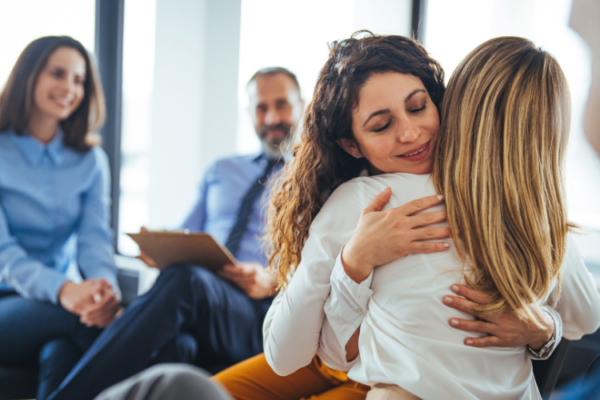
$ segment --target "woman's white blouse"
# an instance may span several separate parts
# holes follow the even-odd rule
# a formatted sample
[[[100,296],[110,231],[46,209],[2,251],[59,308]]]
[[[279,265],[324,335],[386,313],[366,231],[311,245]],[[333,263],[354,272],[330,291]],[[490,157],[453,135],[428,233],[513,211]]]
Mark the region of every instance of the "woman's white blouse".
[[[451,294],[450,285],[462,281],[464,268],[452,246],[448,252],[425,255],[408,256],[375,269],[374,274],[359,285],[346,276],[339,258],[340,250],[352,235],[362,211],[371,200],[389,186],[394,194],[385,209],[401,206],[409,201],[435,194],[429,175],[387,174],[373,177],[357,178],[340,186],[330,197],[312,224],[310,234],[302,254],[302,261],[287,289],[278,295],[269,311],[264,325],[265,353],[268,361],[277,373],[288,374],[309,363],[316,351],[330,367],[349,370],[351,379],[367,384],[383,383],[396,384],[424,399],[451,398],[471,399],[480,398],[519,399],[539,398],[531,370],[530,359],[524,348],[472,348],[462,344],[466,336],[474,336],[452,328],[447,324],[450,317],[473,318],[441,304],[443,295]],[[564,323],[564,336],[572,340],[595,331],[600,323],[600,297],[597,284],[586,270],[577,248],[570,238],[563,269],[561,298],[556,310],[550,310],[556,319]],[[360,358],[349,363],[345,361],[345,343],[360,325]],[[443,205],[426,211],[443,210]]]

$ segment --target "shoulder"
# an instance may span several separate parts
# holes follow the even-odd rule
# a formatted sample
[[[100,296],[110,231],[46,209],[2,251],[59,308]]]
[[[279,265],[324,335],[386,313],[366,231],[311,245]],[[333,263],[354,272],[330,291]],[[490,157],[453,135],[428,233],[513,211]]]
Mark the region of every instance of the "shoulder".
[[[231,168],[242,167],[246,165],[251,164],[257,158],[257,154],[251,154],[247,155],[240,155],[225,157],[218,159],[211,164],[209,168],[217,169],[222,168]]]
[[[366,205],[364,193],[364,180],[369,178],[358,177],[342,184],[335,189],[327,199],[313,221],[311,229],[317,228],[321,226],[335,226],[343,222],[349,222],[351,227],[355,227],[357,221]]]
[[[570,232],[567,235],[567,237],[565,253],[562,265],[563,272],[567,270],[571,269],[575,267],[579,264],[584,264],[584,258],[578,246],[576,237],[576,233]]]
[[[204,173],[205,180],[213,178],[223,173],[228,174],[246,170],[252,167],[257,157],[256,153],[248,155],[240,155],[220,158],[209,164]]]
[[[13,134],[7,131],[3,131],[5,132],[0,132],[0,152],[4,154],[14,152],[15,147],[11,139],[11,137]]]
[[[85,152],[78,152],[74,150],[70,149],[70,151],[80,157],[85,163],[90,165],[94,171],[101,173],[109,173],[109,163],[107,155],[101,146],[93,146],[89,151]]]

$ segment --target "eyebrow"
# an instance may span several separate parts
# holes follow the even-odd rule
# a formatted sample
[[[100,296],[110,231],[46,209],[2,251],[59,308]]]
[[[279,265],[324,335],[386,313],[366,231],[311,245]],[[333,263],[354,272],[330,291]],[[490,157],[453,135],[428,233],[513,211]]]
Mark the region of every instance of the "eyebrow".
[[[383,114],[390,113],[390,109],[383,109],[374,112],[370,114],[366,121],[364,122],[363,127],[367,124],[370,119],[376,116]],[[406,103],[417,93],[422,92],[426,92],[424,89],[420,88],[416,89],[412,92],[406,97],[404,102]]]

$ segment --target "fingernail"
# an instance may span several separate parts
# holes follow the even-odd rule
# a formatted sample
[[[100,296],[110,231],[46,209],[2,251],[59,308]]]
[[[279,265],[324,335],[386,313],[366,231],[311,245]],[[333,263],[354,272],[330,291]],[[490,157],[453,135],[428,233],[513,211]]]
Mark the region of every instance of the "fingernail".
[[[459,291],[459,287],[456,285],[452,285],[451,288],[452,291],[456,293],[460,292]]]
[[[444,296],[443,302],[446,304],[451,304],[452,302],[452,298],[446,296],[445,298]]]
[[[450,324],[453,326],[458,326],[459,324],[458,320],[452,319],[451,318]]]
[[[472,345],[473,344],[473,340],[468,339],[467,341],[466,339],[466,344],[468,345]]]
[[[437,196],[438,200],[443,200],[444,198],[444,196],[443,195],[439,195]]]
[[[450,246],[450,244],[448,243],[444,243],[444,247],[447,248],[451,247]]]

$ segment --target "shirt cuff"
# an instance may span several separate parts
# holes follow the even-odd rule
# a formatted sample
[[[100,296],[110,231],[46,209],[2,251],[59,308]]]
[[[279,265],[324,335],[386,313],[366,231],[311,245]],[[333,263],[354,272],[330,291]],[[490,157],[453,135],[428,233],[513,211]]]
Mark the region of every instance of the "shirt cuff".
[[[555,341],[543,357],[537,357],[530,353],[531,359],[534,360],[547,360],[553,353],[558,346],[562,338],[562,319],[559,313],[554,309],[550,307],[546,306],[542,306],[541,309],[549,313],[554,321],[554,333]]]
[[[331,277],[331,289],[330,294],[325,304],[325,313],[334,332],[343,349],[350,338],[361,324],[367,311],[369,302],[373,292],[370,288],[373,277],[373,271],[368,278],[359,284],[352,280],[346,273],[341,260],[341,251],[336,260]]]

